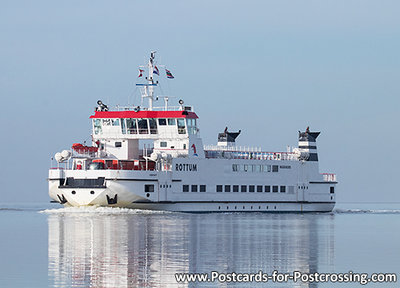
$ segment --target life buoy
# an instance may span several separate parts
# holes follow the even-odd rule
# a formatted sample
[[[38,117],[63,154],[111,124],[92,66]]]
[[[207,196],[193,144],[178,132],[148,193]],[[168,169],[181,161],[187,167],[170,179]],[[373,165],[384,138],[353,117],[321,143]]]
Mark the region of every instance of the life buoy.
[[[76,170],[82,170],[82,162],[80,161],[78,161],[76,166]]]

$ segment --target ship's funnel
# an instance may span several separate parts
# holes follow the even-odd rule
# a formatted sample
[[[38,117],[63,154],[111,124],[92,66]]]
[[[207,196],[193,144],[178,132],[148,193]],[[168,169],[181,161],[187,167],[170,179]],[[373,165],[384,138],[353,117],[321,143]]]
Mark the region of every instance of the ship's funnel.
[[[226,127],[223,133],[219,133],[218,136],[218,146],[235,146],[235,140],[239,135],[241,133],[241,129],[237,132],[228,132],[228,128]]]
[[[320,133],[321,132],[310,132],[309,128],[308,126],[305,132],[300,132],[299,130],[299,142],[298,147],[300,152],[303,153],[308,153],[309,157],[308,155],[307,161],[318,161],[318,156],[317,149],[316,140]]]

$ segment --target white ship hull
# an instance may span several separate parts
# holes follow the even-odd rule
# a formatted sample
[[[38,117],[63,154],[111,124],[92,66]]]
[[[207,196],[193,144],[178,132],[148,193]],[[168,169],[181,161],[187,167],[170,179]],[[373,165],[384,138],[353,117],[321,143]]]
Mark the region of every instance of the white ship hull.
[[[241,211],[252,212],[331,212],[335,205],[335,192],[330,189],[337,183],[333,181],[324,181],[323,176],[317,173],[318,179],[308,179],[313,172],[313,163],[305,163],[289,161],[278,161],[206,159],[176,159],[173,163],[174,170],[187,166],[187,171],[135,171],[113,170],[64,170],[60,169],[50,170],[49,179],[49,193],[51,198],[58,202],[66,201],[63,205],[70,206],[105,206],[141,209],[189,212],[237,212]],[[283,169],[278,172],[233,172],[229,171],[233,163],[247,163],[241,165],[277,164],[281,167],[292,167]],[[80,187],[87,179],[105,179],[96,185],[89,187]],[[70,185],[64,185],[67,178],[81,179],[83,181]],[[273,192],[272,186],[285,187],[285,192]],[[153,192],[146,192],[146,185],[150,185],[155,188]],[[206,192],[200,192],[200,185],[204,185]],[[188,186],[189,192],[183,192],[183,186]],[[223,192],[217,192],[217,186],[222,186]],[[246,186],[246,193],[240,191],[242,186]],[[191,192],[192,186],[196,186],[197,192]],[[229,186],[231,191],[225,192],[225,186]],[[270,186],[270,192],[265,192],[266,186]],[[239,190],[234,192],[233,186],[238,186]],[[254,187],[254,192],[249,191],[250,186]],[[262,191],[256,190],[262,186]]]

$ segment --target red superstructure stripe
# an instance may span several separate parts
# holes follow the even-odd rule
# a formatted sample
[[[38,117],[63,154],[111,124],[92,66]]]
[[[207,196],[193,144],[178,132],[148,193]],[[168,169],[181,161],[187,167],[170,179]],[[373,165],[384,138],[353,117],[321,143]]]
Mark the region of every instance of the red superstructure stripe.
[[[96,111],[94,115],[90,116],[90,118],[184,118],[197,119],[198,117],[195,112],[183,111],[141,111],[137,112],[133,111]]]

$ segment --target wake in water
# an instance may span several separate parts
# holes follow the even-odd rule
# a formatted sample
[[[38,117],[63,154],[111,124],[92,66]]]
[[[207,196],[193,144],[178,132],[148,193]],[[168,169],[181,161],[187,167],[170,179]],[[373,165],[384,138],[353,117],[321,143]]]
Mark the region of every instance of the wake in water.
[[[54,209],[48,209],[40,211],[40,213],[51,214],[87,214],[108,215],[134,214],[158,214],[173,213],[166,211],[146,210],[134,209],[114,207],[109,207],[87,206],[80,207],[69,207]]]
[[[24,211],[24,209],[16,208],[0,208],[0,211]]]
[[[136,214],[165,214],[180,213],[178,212],[165,211],[155,210],[147,210],[112,207],[88,206],[83,206],[81,207],[67,207],[63,208],[47,209],[39,211],[39,213],[50,214],[66,214],[75,215],[79,214],[88,215],[92,214],[101,215],[113,215]],[[329,214],[400,214],[400,209],[348,209],[336,208]],[[1,208],[0,206],[0,210],[24,211],[26,209],[14,208]],[[297,212],[296,212],[293,214],[302,214]],[[245,212],[239,212],[241,213],[248,214]],[[226,213],[232,213],[231,211]],[[315,214],[321,214],[320,212]]]
[[[379,210],[371,209],[334,209],[332,213],[335,214],[400,214],[400,210],[396,209],[390,210],[392,209],[382,209],[384,210],[378,209]]]

